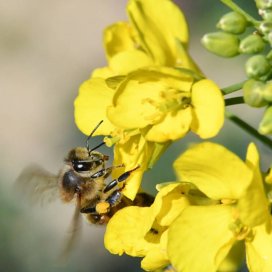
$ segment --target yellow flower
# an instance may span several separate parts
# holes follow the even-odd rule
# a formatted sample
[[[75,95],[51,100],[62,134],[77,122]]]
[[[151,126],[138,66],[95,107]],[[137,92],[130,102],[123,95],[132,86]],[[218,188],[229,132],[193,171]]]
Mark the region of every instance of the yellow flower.
[[[138,166],[140,166],[138,170],[133,173],[129,179],[125,182],[125,186],[122,191],[125,196],[133,200],[139,190],[144,172],[149,168],[152,167],[153,160],[159,159],[158,158],[168,145],[160,146],[155,143],[146,141],[144,137],[140,134],[135,134],[137,135],[132,136],[127,140],[123,142],[121,141],[115,144],[114,149],[114,164],[116,165],[125,164],[125,170],[126,171],[133,169]],[[124,169],[120,168],[117,168],[113,175],[113,179],[121,175]]]
[[[187,51],[189,37],[188,32],[187,24],[183,14],[179,8],[171,0],[130,0],[127,9],[129,19],[129,23],[125,22],[119,22],[107,28],[104,34],[104,45],[109,65],[103,68],[97,69],[93,72],[92,77],[101,77],[106,78],[117,75],[129,73],[140,68],[154,65],[178,67],[188,68],[197,72],[199,71]]]
[[[84,82],[80,87],[79,95],[75,101],[75,121],[80,130],[87,135],[89,135],[93,128],[102,120],[104,121],[95,132],[93,136],[100,135],[110,136],[110,138],[104,139],[109,147],[114,143],[116,143],[114,147],[114,165],[124,164],[126,168],[118,168],[112,172],[112,177],[115,178],[125,171],[128,171],[138,166],[141,166],[126,180],[123,194],[133,200],[139,189],[143,174],[146,170],[146,169],[151,167],[161,154],[167,147],[170,143],[164,143],[163,145],[146,141],[144,137],[140,134],[139,129],[126,131],[125,130],[113,125],[107,116],[107,109],[112,102],[113,97],[116,91],[116,87],[118,84],[118,80],[105,80],[101,78],[93,78]]]
[[[168,245],[168,253],[170,261],[177,271],[217,271],[231,253],[232,249],[243,240],[246,248],[247,262],[250,271],[272,271],[272,258],[268,252],[271,252],[271,218],[269,213],[267,201],[259,168],[259,157],[255,144],[250,144],[248,148],[246,163],[223,147],[212,143],[202,143],[186,151],[174,164],[175,169],[180,179],[192,182],[197,188],[210,198],[218,201],[222,204],[203,206],[187,206],[169,228]],[[236,271],[237,263],[232,265],[231,271]]]
[[[190,129],[202,138],[209,138],[217,134],[223,124],[224,116],[224,105],[222,96],[218,88],[212,81],[205,79],[200,80],[200,72],[187,53],[188,37],[188,31],[186,22],[182,13],[171,0],[130,0],[128,5],[129,23],[120,22],[111,26],[105,31],[104,42],[109,66],[95,70],[91,78],[84,82],[80,87],[79,95],[75,101],[75,121],[80,130],[88,136],[92,130],[100,121],[104,120],[103,124],[98,128],[94,135],[101,135],[110,136],[105,139],[108,146],[115,144],[114,151],[115,155],[114,164],[125,163],[125,171],[129,171],[139,165],[139,169],[133,173],[126,183],[124,194],[132,200],[138,191],[144,171],[153,165],[171,141],[183,137]],[[113,171],[113,177],[118,177],[120,169]],[[162,66],[168,66],[176,68],[167,68]],[[195,82],[196,78],[200,81]]]
[[[188,186],[178,183],[174,183],[163,187],[157,195],[153,204],[149,207],[138,207],[134,206],[125,208],[117,212],[110,221],[107,226],[105,237],[105,246],[111,253],[121,255],[125,253],[132,256],[144,257],[141,263],[142,268],[146,270],[154,270],[168,265],[169,261],[166,250],[168,235],[168,227],[185,207],[190,204],[184,193]]]
[[[127,130],[136,129],[141,129],[147,141],[162,142],[179,139],[191,130],[197,134],[202,138],[207,138],[215,136],[223,125],[224,119],[224,103],[223,98],[219,89],[215,83],[207,79],[203,79],[196,82],[193,76],[181,70],[163,67],[152,67],[129,73],[127,77],[121,82],[113,98],[113,105],[108,108],[107,116],[112,123],[116,126]]]

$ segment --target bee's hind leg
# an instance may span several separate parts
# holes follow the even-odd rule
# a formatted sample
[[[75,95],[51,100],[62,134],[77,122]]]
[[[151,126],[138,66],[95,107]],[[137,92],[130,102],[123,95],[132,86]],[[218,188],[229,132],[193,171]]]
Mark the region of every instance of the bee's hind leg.
[[[108,198],[102,201],[98,202],[95,206],[82,208],[80,211],[82,213],[86,213],[95,214],[93,213],[101,214],[105,214],[110,211],[111,207],[113,207],[119,204],[121,200],[122,196],[122,193],[118,190],[116,190],[109,195]]]
[[[133,169],[128,171],[127,171],[121,175],[116,179],[113,180],[104,188],[103,193],[107,193],[108,192],[116,186],[118,185],[118,183],[125,181],[130,175],[133,172],[139,168],[141,166],[138,166]]]

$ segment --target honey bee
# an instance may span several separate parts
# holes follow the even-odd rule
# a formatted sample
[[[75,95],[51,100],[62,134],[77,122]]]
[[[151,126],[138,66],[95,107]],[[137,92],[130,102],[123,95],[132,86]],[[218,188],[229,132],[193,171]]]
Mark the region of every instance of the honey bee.
[[[87,138],[85,147],[77,147],[71,150],[64,160],[64,164],[58,175],[53,175],[38,166],[31,166],[25,169],[18,178],[16,183],[21,188],[21,192],[29,196],[30,200],[39,201],[54,199],[59,196],[63,202],[69,202],[76,199],[76,206],[72,223],[72,233],[75,233],[79,226],[80,214],[85,214],[89,222],[100,225],[106,224],[116,211],[124,207],[133,205],[142,206],[150,206],[155,198],[145,193],[138,193],[133,201],[125,197],[122,193],[127,178],[141,166],[138,166],[122,174],[117,178],[108,182],[107,179],[115,168],[124,167],[124,165],[106,167],[106,163],[110,157],[95,150],[104,144],[104,142],[93,148],[89,148],[89,140],[103,121],[100,121]],[[73,243],[74,234],[68,244],[67,248]]]

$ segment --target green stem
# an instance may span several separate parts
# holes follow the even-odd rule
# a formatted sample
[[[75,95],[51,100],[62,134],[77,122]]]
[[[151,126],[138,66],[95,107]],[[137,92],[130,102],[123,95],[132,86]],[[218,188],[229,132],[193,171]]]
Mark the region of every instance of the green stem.
[[[258,21],[250,15],[247,13],[231,0],[221,0],[222,4],[223,3],[231,9],[236,12],[244,16],[248,22],[252,23],[255,27],[258,27],[260,24],[260,22]]]
[[[224,95],[225,95],[241,90],[242,87],[245,82],[244,80],[243,82],[237,83],[225,88],[222,88],[221,91],[223,94]]]
[[[257,130],[251,126],[235,115],[233,113],[226,111],[226,113],[225,114],[227,118],[233,122],[242,129],[246,131],[246,132],[255,137],[260,141],[267,146],[272,150],[272,140],[265,136],[259,134]]]
[[[244,104],[244,98],[241,96],[237,97],[234,97],[225,99],[225,105],[228,106],[240,104]]]

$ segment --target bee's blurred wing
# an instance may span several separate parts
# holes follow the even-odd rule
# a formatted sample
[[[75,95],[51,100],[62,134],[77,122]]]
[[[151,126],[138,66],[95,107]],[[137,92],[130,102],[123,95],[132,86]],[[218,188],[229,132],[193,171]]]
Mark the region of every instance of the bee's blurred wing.
[[[41,203],[41,204],[45,203],[50,202],[59,198],[58,181],[58,176],[52,174],[41,167],[37,165],[31,165],[23,170],[19,176],[16,180],[15,185],[17,192],[25,199],[32,203]]]
[[[67,237],[67,239],[63,249],[60,256],[59,257],[58,261],[62,263],[66,261],[68,259],[69,255],[69,254],[73,248],[80,234],[82,225],[82,219],[80,211],[81,205],[81,198],[79,194],[77,194],[77,200],[75,209],[70,228],[68,233],[69,237]]]

